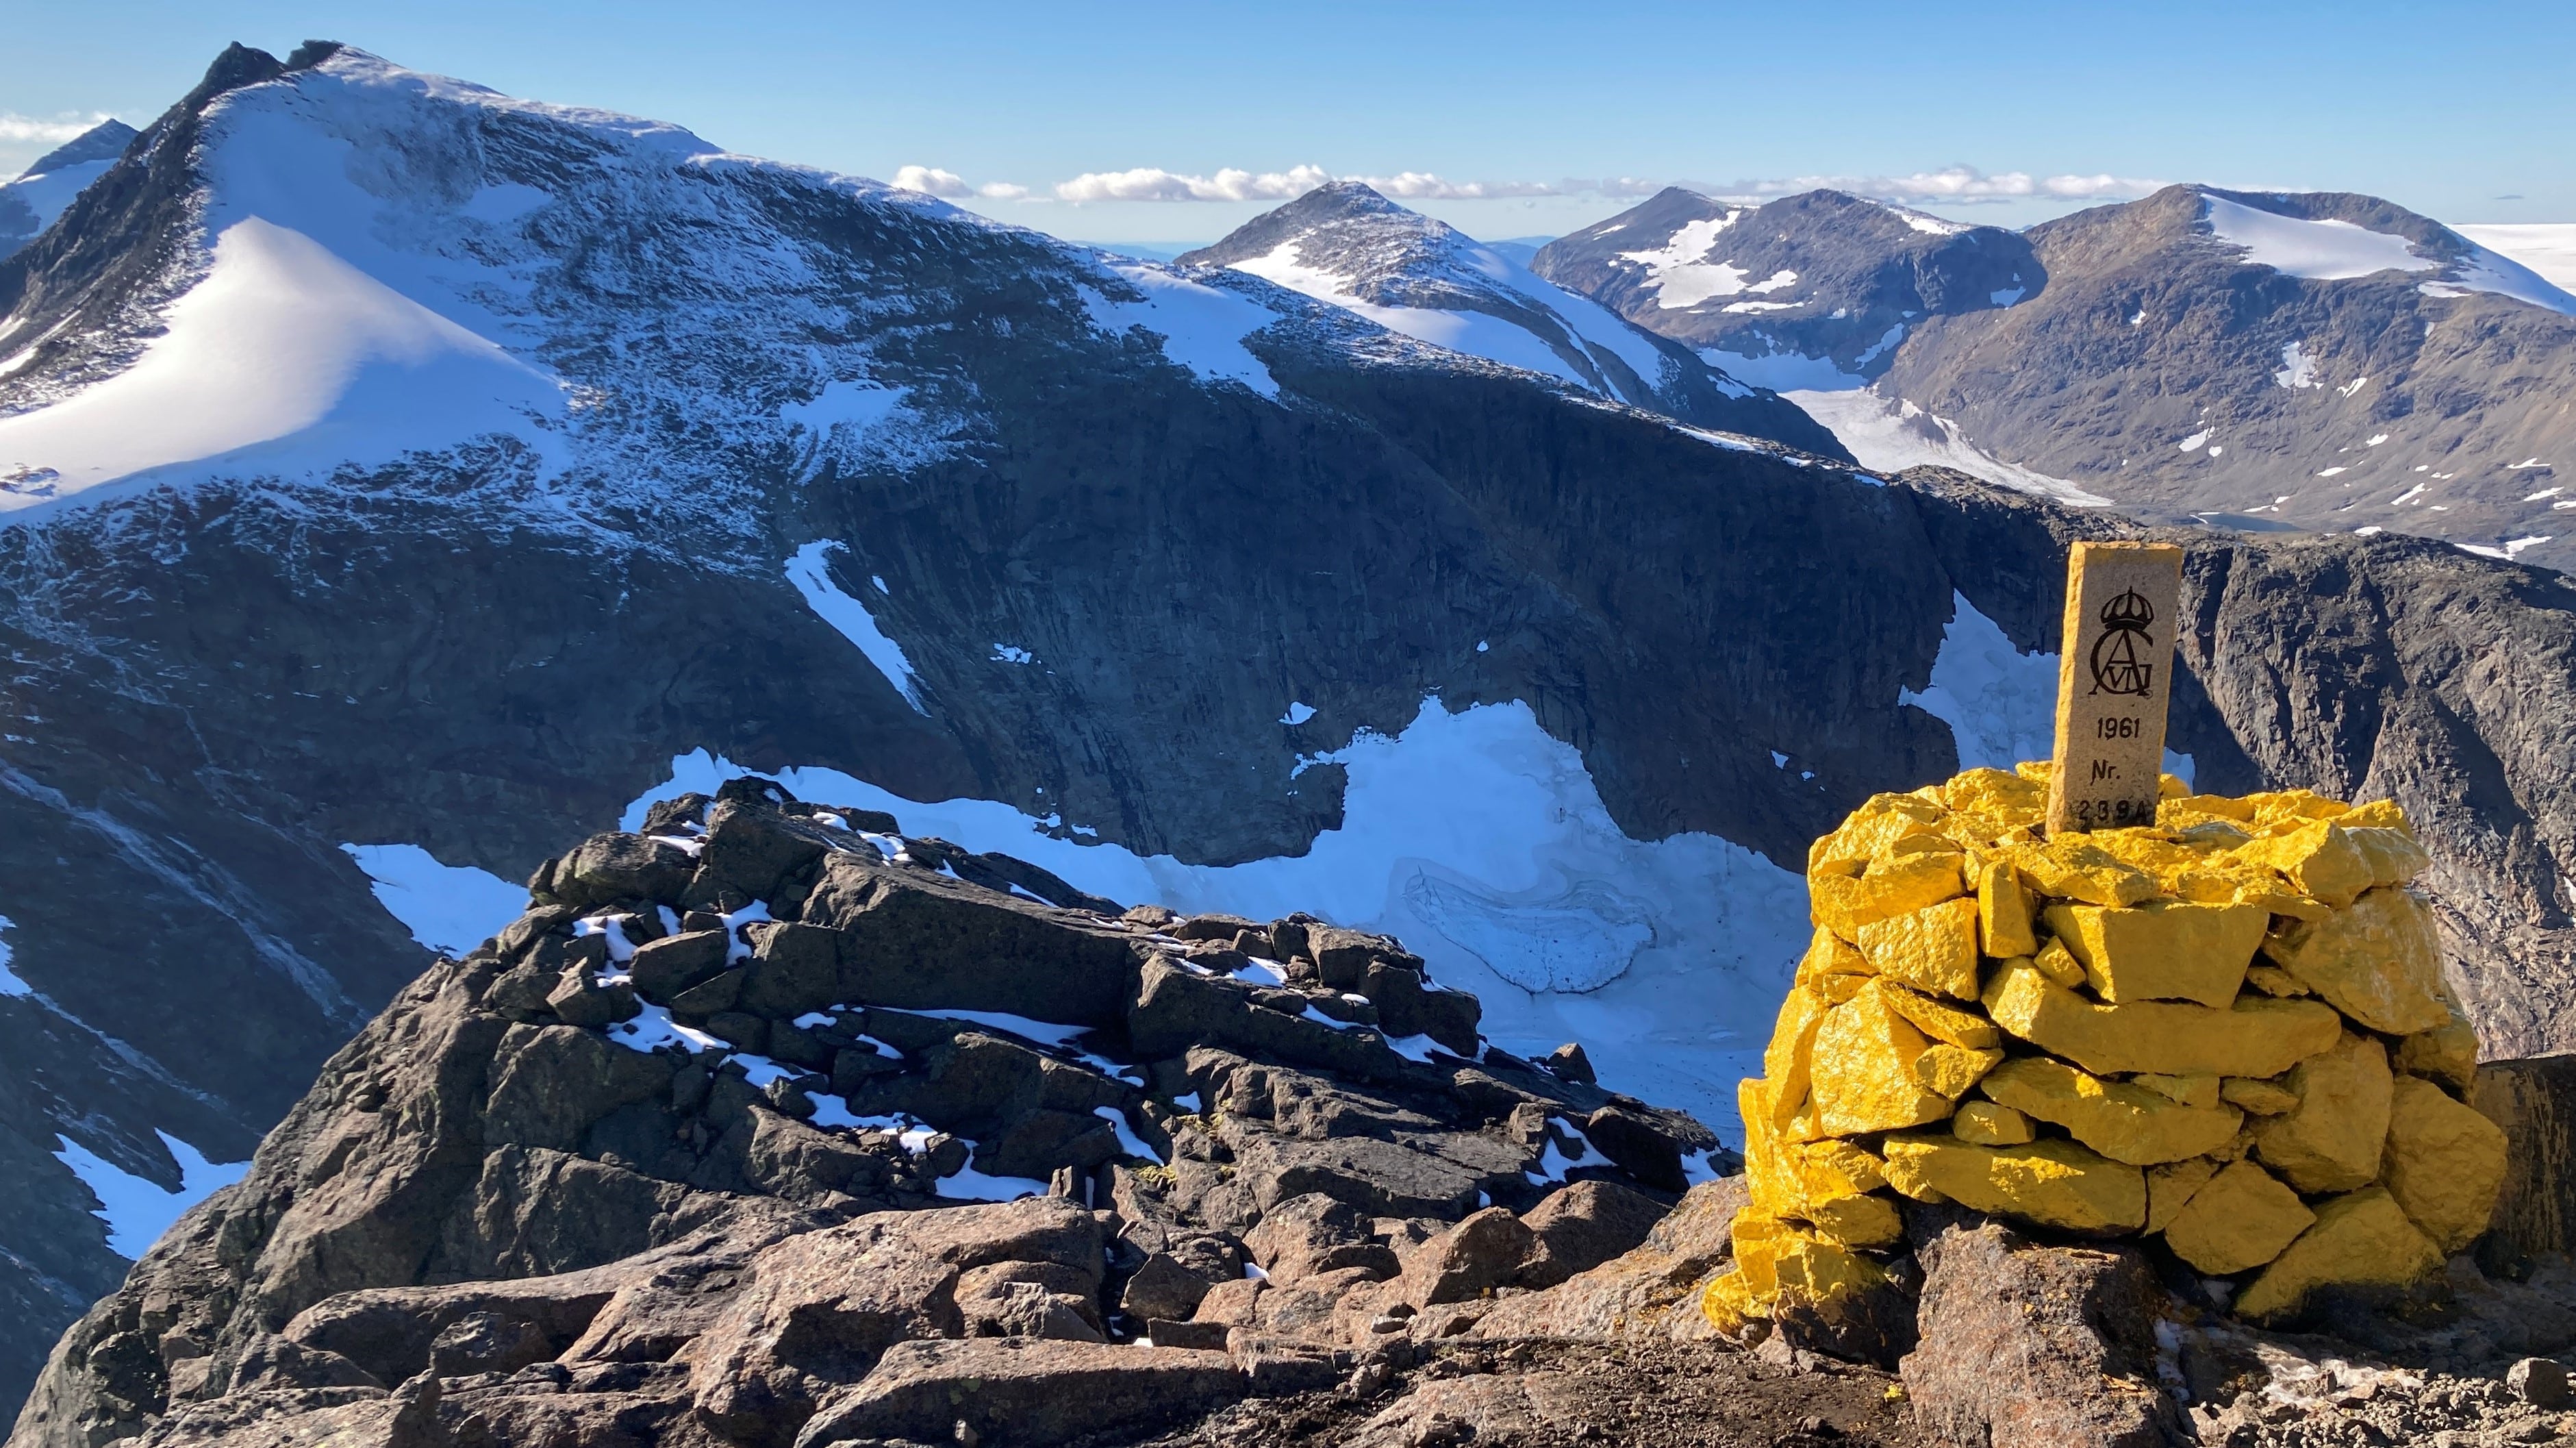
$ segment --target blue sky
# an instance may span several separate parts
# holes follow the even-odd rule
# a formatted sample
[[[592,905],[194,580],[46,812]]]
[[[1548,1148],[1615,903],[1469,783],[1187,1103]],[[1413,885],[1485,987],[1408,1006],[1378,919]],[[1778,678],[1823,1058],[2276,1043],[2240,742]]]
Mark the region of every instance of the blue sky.
[[[325,36],[513,93],[670,119],[732,149],[894,180],[900,168],[994,215],[1086,240],[1211,240],[1316,174],[1413,177],[1411,203],[1489,238],[1560,233],[1632,204],[1640,185],[1677,181],[1742,195],[1832,180],[1956,216],[2016,226],[2164,181],[2369,191],[2452,222],[2576,220],[2576,4],[1950,4],[1303,4],[1254,6],[604,3],[373,5],[261,0],[190,4],[60,0],[15,8],[0,55],[0,176],[46,150],[48,130],[100,112],[143,124],[187,88],[227,40],[283,52],[304,36]],[[1232,200],[1120,199],[1193,194]]]

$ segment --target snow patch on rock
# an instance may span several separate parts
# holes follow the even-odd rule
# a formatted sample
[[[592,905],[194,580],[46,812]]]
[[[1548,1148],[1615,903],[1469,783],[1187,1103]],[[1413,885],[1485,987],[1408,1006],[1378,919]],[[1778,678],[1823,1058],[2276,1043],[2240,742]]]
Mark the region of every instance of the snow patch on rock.
[[[1996,459],[1969,442],[1955,422],[1929,413],[1910,401],[1891,401],[1873,390],[1794,390],[1782,394],[1828,428],[1865,467],[1888,473],[1925,465],[1949,468],[2009,488],[2079,506],[2106,506],[2111,500],[2067,481]]]
[[[880,629],[866,605],[834,584],[828,572],[828,554],[846,547],[836,540],[820,540],[801,546],[786,564],[786,575],[816,614],[852,643],[920,715],[929,715],[914,670],[902,648]]]
[[[2060,656],[2054,653],[2019,653],[2003,630],[1955,590],[1953,611],[1924,691],[1901,689],[1898,702],[1918,707],[1951,726],[1961,770],[1981,767],[2010,770],[2021,761],[2049,759],[2053,753]],[[2191,755],[2165,749],[2162,768],[2189,784],[2195,775]]]
[[[788,768],[776,776],[800,796],[895,813],[907,832],[1021,857],[1108,898],[1270,919],[1302,908],[1354,928],[1395,933],[1426,958],[1436,978],[1481,997],[1487,1037],[1514,1054],[1539,1055],[1569,1039],[1583,1042],[1612,1088],[1680,1106],[1714,1125],[1734,1121],[1734,1081],[1750,1071],[1809,928],[1803,881],[1745,848],[1707,834],[1683,833],[1656,842],[1629,839],[1611,819],[1577,751],[1547,735],[1522,702],[1450,710],[1433,697],[1399,735],[1360,730],[1344,748],[1318,758],[1347,770],[1342,827],[1320,833],[1304,853],[1215,867],[1055,837],[1040,819],[993,800],[912,801],[836,770]],[[674,759],[672,777],[629,807],[628,829],[654,800],[715,786],[748,771],[703,750]]]
[[[1242,344],[1246,336],[1279,320],[1279,315],[1235,293],[1186,278],[1161,265],[1104,262],[1105,269],[1144,294],[1140,301],[1114,300],[1090,288],[1082,289],[1082,298],[1095,326],[1114,335],[1140,328],[1159,338],[1164,356],[1208,382],[1241,384],[1266,397],[1276,398],[1280,388],[1267,367]]]
[[[2416,255],[2408,239],[2339,220],[2309,220],[2277,214],[2213,195],[2204,197],[2204,218],[2214,238],[2243,250],[2242,261],[2310,280],[2336,280],[2363,277],[2386,271],[2430,271],[2441,265],[2438,261]]]
[[[251,1162],[212,1163],[185,1141],[156,1130],[156,1134],[180,1168],[183,1184],[173,1192],[146,1178],[132,1174],[66,1137],[57,1135],[58,1149],[53,1154],[81,1180],[100,1204],[92,1214],[108,1225],[108,1248],[126,1259],[139,1259],[188,1209],[216,1191],[244,1178]]]
[[[404,843],[365,845],[343,843],[340,847],[369,878],[375,899],[425,948],[453,957],[461,957],[514,921],[527,906],[527,889],[474,867],[445,865],[420,846]]]

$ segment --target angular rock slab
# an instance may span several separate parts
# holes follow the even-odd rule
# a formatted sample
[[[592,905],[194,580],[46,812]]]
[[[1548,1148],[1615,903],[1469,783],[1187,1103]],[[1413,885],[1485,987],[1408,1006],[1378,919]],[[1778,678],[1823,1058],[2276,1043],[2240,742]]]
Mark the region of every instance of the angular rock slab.
[[[2147,1265],[2136,1252],[2034,1246],[1998,1224],[1948,1227],[1917,1251],[1926,1271],[1918,1318],[1920,1342],[1898,1368],[1919,1422],[1948,1442],[1973,1448],[2165,1448],[2193,1441],[2170,1397],[2156,1386],[2154,1324],[2159,1294]]]

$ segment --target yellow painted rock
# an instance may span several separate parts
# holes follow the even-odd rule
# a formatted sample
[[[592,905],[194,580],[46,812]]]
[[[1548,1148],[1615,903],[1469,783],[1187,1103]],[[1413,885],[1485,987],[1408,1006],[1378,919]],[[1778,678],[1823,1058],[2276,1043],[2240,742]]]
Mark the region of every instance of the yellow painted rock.
[[[1882,981],[1881,990],[1885,1003],[1934,1040],[1969,1050],[1983,1050],[1997,1046],[2001,1037],[1996,1027],[1979,1014],[1947,1004],[1915,990],[1889,981]]]
[[[1816,991],[1795,987],[1786,995],[1764,1056],[1765,1079],[1770,1083],[1765,1102],[1771,1122],[1784,1126],[1806,1102],[1810,1088],[1809,1070],[1815,1034],[1831,1005]]]
[[[1857,948],[1820,924],[1813,932],[1809,948],[1800,960],[1794,978],[1797,985],[1817,989],[1822,981],[1838,975],[1866,977],[1874,972]]]
[[[1903,1134],[1884,1139],[1888,1180],[1898,1191],[1921,1200],[1952,1199],[1975,1210],[2007,1215],[2071,1231],[2098,1232],[2135,1229],[2144,1224],[2146,1206],[2145,1178],[2140,1168],[2110,1161],[2074,1142],[2054,1138],[2011,1147],[1985,1147],[1964,1143],[1951,1136]]]
[[[1832,834],[1822,837],[1811,846],[1807,870],[1812,874],[1829,865],[1870,860],[1897,840],[1909,834],[1936,832],[1943,812],[1939,804],[1908,794],[1879,794],[1866,801]]]
[[[2383,888],[2410,884],[2430,866],[2429,855],[2407,830],[2381,827],[2347,827],[2345,831],[2371,868],[2373,887]]]
[[[1984,955],[2000,959],[2034,954],[2039,946],[2033,922],[2033,901],[2017,870],[2009,861],[1999,858],[1986,861],[1978,876],[1979,944]]]
[[[2206,1275],[2225,1275],[2245,1271],[2274,1260],[2318,1219],[2293,1191],[2250,1161],[2239,1161],[2225,1167],[2193,1194],[2163,1228],[2166,1242],[2179,1257]]]
[[[1886,1185],[1883,1161],[1862,1148],[1847,1141],[1829,1140],[1790,1147],[1786,1154],[1811,1196],[1852,1195],[1878,1190]]]
[[[2329,1051],[2305,1059],[2289,1075],[2287,1087],[2299,1096],[2299,1104],[2290,1111],[2263,1119],[2255,1128],[2256,1155],[2296,1187],[2307,1194],[2353,1190],[2377,1179],[2390,1120],[2392,1081],[2384,1048],[2377,1039],[2345,1032]]]
[[[2011,771],[1977,767],[1960,773],[1943,786],[1943,801],[1948,808],[1957,812],[1991,815],[2041,812],[2045,806],[2045,788]]]
[[[1977,994],[1977,903],[1961,897],[1859,926],[1856,940],[1863,955],[1881,976],[1929,992],[1973,1001]]]
[[[2465,1094],[2474,1087],[2479,1046],[2473,1029],[2466,1020],[2454,1018],[2450,1023],[2428,1032],[2407,1036],[2399,1044],[2394,1062],[2396,1069],[2430,1079],[2446,1081]]]
[[[2244,800],[2253,808],[2255,822],[2262,825],[2322,819],[2337,819],[2350,813],[2350,806],[2343,802],[2301,788],[2284,791],[2250,794]]]
[[[2342,1028],[2336,1012],[2321,1002],[2244,997],[2225,1010],[2189,1003],[2151,1001],[2100,1006],[2049,980],[2034,966],[2008,962],[1987,984],[1983,1001],[1989,1018],[2008,1033],[2103,1076],[2142,1073],[2267,1077],[2280,1074],[2298,1061],[2333,1046]]]
[[[2114,1161],[2141,1166],[2177,1161],[2207,1153],[2234,1137],[2243,1116],[2234,1106],[2189,1107],[2158,1092],[2128,1083],[2107,1082],[2056,1060],[2027,1056],[2005,1062],[1988,1073],[1979,1085],[1984,1095],[2033,1117],[2065,1127],[2077,1140]]]
[[[1739,1111],[1745,1123],[1745,1154],[1751,1211],[1806,1222],[1823,1237],[1851,1247],[1890,1246],[1901,1237],[1901,1222],[1893,1201],[1867,1194],[1885,1185],[1881,1164],[1864,1150],[1837,1140],[1801,1144],[1786,1140],[1764,1119],[1769,1083],[1749,1079],[1739,1084]]]
[[[2397,830],[2412,838],[2414,833],[2411,824],[2400,807],[2393,800],[2381,799],[2355,806],[2337,819],[2348,831],[2357,828],[2389,828]]]
[[[1828,1305],[1887,1282],[1885,1271],[1873,1262],[1807,1228],[1750,1210],[1738,1212],[1732,1231],[1735,1271],[1714,1281],[1702,1297],[1702,1311],[1719,1330],[1732,1334],[1753,1318],[1769,1316],[1772,1305],[1786,1296],[1807,1305]]]
[[[2177,828],[2211,819],[2221,819],[2251,824],[2256,814],[2250,802],[2226,796],[2186,795],[2160,800],[2158,808],[2158,826],[2168,828]]]
[[[2220,1090],[2222,1078],[2206,1073],[2171,1075],[2148,1073],[2132,1077],[2132,1083],[2186,1106],[2207,1109],[2220,1105]]]
[[[2387,1188],[2412,1221],[2445,1253],[2461,1251],[2487,1228],[2506,1168],[2507,1142],[2502,1130],[2478,1111],[2457,1101],[2433,1083],[2412,1077],[2398,1077],[2394,1083],[2384,1178]]]
[[[1956,854],[1923,853],[1904,856],[1855,876],[1810,874],[1811,919],[1847,940],[1857,940],[1859,931],[1868,924],[1912,912],[1966,893]]]
[[[1951,1119],[1952,1133],[1961,1141],[1984,1146],[2010,1146],[2028,1143],[2035,1139],[2035,1129],[2029,1117],[2018,1111],[1991,1101],[1963,1101]]]
[[[2165,1227],[2198,1190],[2216,1175],[2223,1164],[2209,1157],[2198,1157],[2150,1168],[2147,1173],[2148,1209],[2144,1230],[2150,1234],[2163,1231]]]
[[[2083,968],[2063,942],[2052,938],[2031,960],[2032,966],[2053,983],[2072,989],[2083,986],[2086,982]]]
[[[2066,834],[2009,852],[2009,857],[2041,895],[2109,906],[2133,905],[2154,897],[2160,888],[2152,875],[2116,858],[2080,834]]]
[[[2288,1085],[2286,1077],[2279,1081],[2232,1077],[2222,1080],[2219,1093],[2221,1099],[2257,1116],[2279,1115],[2294,1110],[2300,1104],[2300,1096]]]
[[[1911,1073],[1915,1061],[1931,1044],[1919,1030],[1887,1007],[1874,981],[1847,1003],[1832,1008],[1818,1029],[1810,1066],[1810,1087],[1824,1135],[1848,1136],[1938,1121],[1950,1114],[1950,1100],[1922,1088]]]
[[[2249,967],[2246,973],[2246,983],[2268,995],[2281,998],[2288,998],[2312,994],[2308,987],[2280,967],[2267,964],[2257,964]]]
[[[2116,1004],[2152,999],[2184,999],[2223,1009],[2235,999],[2247,968],[2264,938],[2268,913],[2253,906],[2156,901],[2129,908],[2055,904],[2044,913],[2050,928],[2084,969],[2087,981],[2103,1000]]]
[[[2236,851],[2238,859],[2275,869],[2302,892],[2337,909],[2348,904],[2374,883],[2371,863],[2342,827],[2328,819],[2314,819],[2281,833],[2253,841]]]
[[[2235,1300],[2238,1314],[2258,1322],[2278,1320],[2295,1312],[2313,1289],[2334,1284],[2408,1286],[2437,1270],[2443,1261],[2437,1248],[2407,1217],[2387,1190],[2373,1186],[2330,1200],[2315,1207],[2317,1222],[2295,1241]]]
[[[2336,1008],[2373,1031],[2402,1037],[2447,1025],[2453,1015],[2444,998],[2438,940],[2430,911],[2407,890],[2374,888],[2322,922],[2299,922],[2264,943],[2264,953]]]
[[[2001,1048],[1972,1050],[1944,1043],[1931,1045],[1914,1063],[1913,1077],[1924,1089],[1954,1100],[1976,1085],[1989,1072],[2005,1059]]]

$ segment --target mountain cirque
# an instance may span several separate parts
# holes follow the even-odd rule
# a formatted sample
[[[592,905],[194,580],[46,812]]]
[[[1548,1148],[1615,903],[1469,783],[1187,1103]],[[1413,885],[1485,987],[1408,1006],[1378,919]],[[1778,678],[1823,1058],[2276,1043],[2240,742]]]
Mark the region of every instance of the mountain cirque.
[[[2254,193],[2175,185],[2134,203],[2089,209],[2015,233],[1936,220],[1825,191],[1746,208],[1675,190],[1540,250],[1532,269],[1757,381],[1784,388],[1872,388],[1944,419],[1992,457],[2151,514],[2208,516],[2249,528],[2412,531],[2565,567],[2576,555],[2566,478],[2576,467],[2576,296],[2436,222],[2377,198],[2344,193]]]
[[[556,411],[479,410],[425,385],[391,392],[400,447],[327,410],[317,427],[54,497],[16,476],[0,541],[1,869],[11,988],[0,1001],[0,1396],[21,1393],[56,1336],[127,1271],[59,1151],[72,1142],[164,1192],[182,1182],[161,1130],[220,1161],[245,1159],[331,1056],[417,973],[422,954],[340,846],[394,840],[514,879],[669,780],[675,755],[840,769],[909,800],[998,800],[1052,834],[1216,864],[1302,856],[1345,819],[1344,743],[1441,708],[1516,707],[1579,762],[1609,829],[1638,842],[1702,832],[1788,865],[1864,797],[1955,773],[1964,744],[1915,703],[1953,631],[1988,618],[2024,654],[2054,648],[2066,540],[2128,527],[1923,472],[1891,482],[1760,439],[1704,436],[1565,384],[1429,346],[1242,273],[1133,266],[866,182],[740,158],[664,125],[528,104],[324,45],[284,61],[238,50],[26,249],[0,264],[0,299],[44,342],[0,384],[1,430],[124,381],[231,237],[292,229],[342,245],[381,315],[467,317],[480,344],[432,327],[495,390],[542,375]],[[2567,1047],[2576,790],[2562,724],[2576,713],[2576,600],[2561,577],[2399,537],[2267,540],[2191,530],[2174,740],[2209,791],[2299,786],[2399,801],[2430,848],[2452,979],[2493,1057]],[[863,608],[905,663],[881,672],[813,601]],[[313,153],[405,158],[354,180]],[[1452,940],[1412,939],[1458,971],[1484,968]]]

